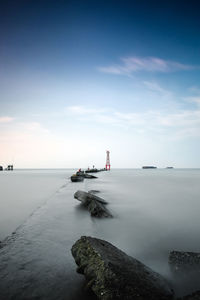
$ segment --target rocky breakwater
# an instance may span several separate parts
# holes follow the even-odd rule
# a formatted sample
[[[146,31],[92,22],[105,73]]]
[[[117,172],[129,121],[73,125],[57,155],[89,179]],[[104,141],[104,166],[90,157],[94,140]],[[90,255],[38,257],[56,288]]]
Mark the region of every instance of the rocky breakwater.
[[[74,182],[78,182],[82,181],[86,178],[87,179],[92,179],[99,178],[93,175],[89,174],[88,174],[83,171],[77,171],[76,173],[71,176],[71,181]]]
[[[98,298],[104,300],[113,300],[118,299],[125,300],[162,300],[173,299],[173,293],[169,285],[163,277],[146,266],[139,261],[129,256],[108,242],[95,238],[83,236],[74,244],[71,250],[76,263],[78,266],[77,272],[85,275],[87,282],[87,287],[92,289]]]
[[[112,217],[112,215],[109,211],[105,206],[106,205],[109,203],[105,201],[105,200],[97,196],[94,193],[90,192],[86,192],[78,190],[74,195],[74,198],[82,202],[83,205],[87,207],[91,215],[91,216],[100,217]]]

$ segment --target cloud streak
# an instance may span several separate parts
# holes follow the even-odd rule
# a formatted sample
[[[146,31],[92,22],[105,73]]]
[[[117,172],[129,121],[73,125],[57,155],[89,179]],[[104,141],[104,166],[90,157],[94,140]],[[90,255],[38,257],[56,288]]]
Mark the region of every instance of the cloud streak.
[[[90,120],[94,125],[94,122],[104,125],[115,126],[135,131],[136,133],[149,134],[158,134],[164,137],[166,133],[169,138],[173,139],[174,137],[179,138],[189,137],[200,136],[200,109],[192,110],[178,110],[173,113],[166,112],[162,112],[155,110],[148,111],[142,112],[120,112],[115,110],[109,109],[105,109],[103,110],[99,109],[89,108],[81,106],[80,109],[70,110],[72,116],[82,122]],[[81,117],[79,111],[82,111]],[[89,113],[90,115],[88,119]]]
[[[175,61],[165,60],[160,58],[154,57],[140,57],[135,56],[131,57],[121,58],[121,62],[120,64],[102,67],[99,67],[98,70],[102,72],[107,73],[118,75],[131,75],[132,73],[139,72],[157,72],[166,73],[178,71],[184,71],[196,69],[197,67],[195,66],[183,64],[180,63]]]
[[[9,123],[15,120],[14,119],[14,118],[7,116],[4,116],[0,117],[0,123]]]
[[[80,115],[91,114],[95,114],[104,112],[104,109],[97,109],[91,108],[87,108],[83,106],[69,106],[68,108],[67,106],[67,111],[68,113],[72,113]]]

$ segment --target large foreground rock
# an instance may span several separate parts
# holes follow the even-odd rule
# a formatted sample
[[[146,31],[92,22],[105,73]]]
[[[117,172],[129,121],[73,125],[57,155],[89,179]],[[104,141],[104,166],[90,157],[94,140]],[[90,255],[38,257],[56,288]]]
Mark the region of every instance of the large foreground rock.
[[[137,260],[129,256],[108,242],[95,238],[83,236],[73,246],[71,251],[78,267],[77,271],[85,275],[88,285],[93,291],[99,299],[106,300],[124,299],[129,300],[162,300],[173,299],[173,293],[165,279]]]
[[[82,202],[84,206],[86,206],[90,212],[92,216],[101,217],[112,217],[112,215],[109,211],[105,206],[107,203],[105,200],[97,196],[90,192],[89,193],[82,191],[78,190],[74,195],[74,198]]]

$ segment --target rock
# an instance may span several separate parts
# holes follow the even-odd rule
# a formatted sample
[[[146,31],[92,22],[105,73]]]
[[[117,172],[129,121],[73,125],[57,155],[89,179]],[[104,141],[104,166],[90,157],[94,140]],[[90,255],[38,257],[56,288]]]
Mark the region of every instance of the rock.
[[[190,295],[188,295],[178,299],[176,300],[200,300],[200,291],[197,291],[195,292]]]
[[[90,210],[91,216],[100,217],[112,217],[111,213],[107,210],[103,204],[97,201],[93,200],[89,203],[88,208],[89,212]]]
[[[95,194],[101,192],[98,190],[91,190],[87,192],[90,193]]]
[[[84,176],[84,178],[89,179],[94,179],[99,177],[96,177],[96,176],[85,173]]]
[[[78,176],[83,176],[85,178],[89,179],[98,178],[96,176],[89,174],[88,174],[83,171],[77,171],[75,175]]]
[[[72,175],[71,177],[71,181],[74,182],[80,182],[84,180],[84,176],[78,175],[74,174],[76,175]]]
[[[126,300],[162,300],[173,299],[173,292],[164,278],[137,260],[129,256],[108,242],[95,238],[82,236],[74,245],[71,250],[76,263],[78,267],[77,271],[85,275],[87,282],[87,286],[91,288],[98,298],[104,300],[113,300],[117,299]]]
[[[169,262],[171,269],[174,273],[181,273],[196,272],[200,272],[200,253],[191,252],[177,251],[171,251],[169,257]]]
[[[177,294],[184,295],[191,294],[191,295],[186,296],[182,298],[185,299],[198,299],[200,300],[199,294],[194,293],[196,294],[194,295],[190,293],[200,290],[200,282],[199,278],[200,272],[200,253],[191,252],[177,251],[171,251],[169,257],[169,263],[172,274],[172,276],[174,284],[174,289],[179,293]],[[198,298],[189,298],[191,297],[197,297],[198,294]]]
[[[101,171],[95,168],[92,169],[86,170],[85,173],[95,173]]]
[[[77,171],[76,174],[78,176],[84,176],[84,171]]]
[[[87,207],[90,212],[92,216],[101,217],[112,217],[111,213],[108,210],[105,206],[107,203],[105,200],[91,193],[89,193],[82,191],[78,191],[74,194],[74,198],[80,201]]]
[[[90,191],[89,193],[82,191],[78,190],[74,195],[74,199],[75,198],[83,202],[84,203],[90,202],[91,200],[95,200],[103,204],[108,204],[108,202],[101,198],[95,195]]]

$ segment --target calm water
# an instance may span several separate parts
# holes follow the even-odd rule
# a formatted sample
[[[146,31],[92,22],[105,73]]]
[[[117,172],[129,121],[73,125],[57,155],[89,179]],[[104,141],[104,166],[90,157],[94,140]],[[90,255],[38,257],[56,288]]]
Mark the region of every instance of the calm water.
[[[0,299],[88,299],[93,298],[83,291],[84,277],[76,273],[76,266],[70,252],[73,243],[82,235],[89,235],[101,238],[109,241],[130,255],[138,259],[171,280],[172,280],[168,266],[168,255],[171,250],[200,251],[200,241],[199,236],[200,220],[199,216],[200,204],[200,170],[180,170],[176,169],[136,170],[116,170],[98,173],[98,179],[75,183],[71,183],[69,177],[74,170],[43,170],[0,172],[0,241],[8,236],[4,242],[4,246],[0,251]],[[87,191],[95,188],[100,191],[100,196],[109,202],[109,208],[114,215],[114,219],[97,219],[91,218],[88,212],[82,208],[78,201],[74,199],[73,194],[79,189]],[[187,283],[172,281],[177,294],[184,294],[200,287],[200,283],[187,281]]]

